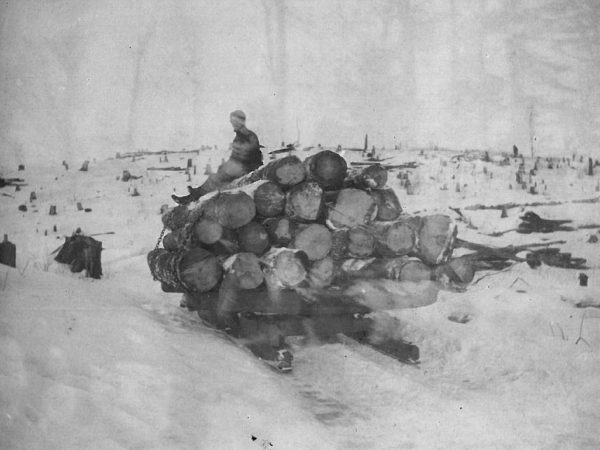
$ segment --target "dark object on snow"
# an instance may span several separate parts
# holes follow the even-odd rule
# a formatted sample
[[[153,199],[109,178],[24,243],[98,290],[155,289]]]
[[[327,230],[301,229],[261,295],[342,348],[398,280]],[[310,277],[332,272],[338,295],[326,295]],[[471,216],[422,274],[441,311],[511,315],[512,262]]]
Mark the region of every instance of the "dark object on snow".
[[[132,194],[130,195],[133,196],[140,196],[140,194],[137,189],[138,188],[134,187],[134,190]]]
[[[23,164],[19,164],[18,167],[18,171],[23,171],[25,170],[25,166]]]
[[[66,168],[64,169],[69,170],[69,166],[68,163],[67,164],[65,160],[63,160],[62,165]]]
[[[27,206],[24,204],[20,205],[19,205],[18,209],[20,210],[18,211],[26,212],[27,210]]]
[[[582,258],[573,258],[570,253],[563,253],[557,248],[546,248],[542,249],[536,250],[526,255],[528,263],[530,259],[533,260],[539,260],[540,262],[549,266],[570,269],[578,269],[585,268],[586,259]]]
[[[78,170],[83,171],[88,171],[89,160],[85,160],[82,165],[82,167]]]
[[[90,208],[86,208],[85,207],[84,212],[92,212],[92,209]]]
[[[508,216],[506,208],[502,208],[501,217],[502,218],[507,218]]]
[[[597,243],[599,240],[598,236],[594,234],[591,234],[587,242],[590,243]]]
[[[588,158],[588,174],[589,176],[593,176],[594,174],[594,169],[593,171],[594,165],[594,163],[592,157]]]
[[[82,206],[81,202],[77,202],[77,210],[79,211],[83,210],[83,206]]]
[[[513,145],[513,155],[515,158],[519,156],[519,150],[517,146],[515,145]]]
[[[15,244],[9,241],[6,233],[4,236],[4,241],[0,243],[0,263],[12,267],[16,267],[16,248]]]
[[[91,278],[100,279],[102,275],[101,259],[102,243],[90,237],[76,232],[70,237],[65,238],[65,242],[60,249],[55,259],[56,262],[67,264],[71,266],[71,272],[76,273],[86,270],[86,276]]]
[[[518,227],[517,232],[525,234],[536,232],[547,233],[557,231],[573,231],[574,227],[568,227],[563,225],[573,222],[570,220],[553,220],[543,219],[532,211],[528,211],[524,215],[520,217],[522,221]]]
[[[55,215],[57,214],[56,209],[56,205],[52,205],[50,206],[49,215]]]
[[[32,191],[30,194],[30,202],[32,202],[36,200],[37,200],[37,196],[35,192],[36,191]]]
[[[142,176],[137,176],[133,175],[127,170],[123,170],[123,173],[121,179],[124,182],[126,182],[130,180],[136,180],[142,178]]]
[[[25,180],[20,178],[10,178],[6,179],[0,177],[0,188],[11,185],[17,186],[17,190],[20,190],[20,185],[17,183],[24,183]]]
[[[584,287],[588,285],[588,276],[584,273],[580,273],[578,277],[579,279],[579,284]]]

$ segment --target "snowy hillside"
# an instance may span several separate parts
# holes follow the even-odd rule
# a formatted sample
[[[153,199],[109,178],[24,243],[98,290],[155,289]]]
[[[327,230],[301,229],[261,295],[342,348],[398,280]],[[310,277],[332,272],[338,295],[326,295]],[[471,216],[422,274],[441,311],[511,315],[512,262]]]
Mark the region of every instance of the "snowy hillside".
[[[408,214],[437,211],[453,215],[447,206],[460,207],[473,228],[459,221],[459,238],[494,245],[563,240],[562,250],[588,259],[589,287],[579,287],[576,271],[543,266],[535,270],[521,262],[502,272],[478,273],[466,292],[428,291],[436,301],[424,307],[386,311],[401,320],[405,328],[380,331],[402,336],[421,347],[421,364],[407,366],[359,345],[295,343],[294,374],[278,375],[201,324],[194,314],[179,307],[179,294],[164,294],[148,272],[145,254],[154,247],[162,226],[158,210],[174,190],[183,191],[188,182],[183,173],[145,170],[152,166],[186,165],[187,155],[170,155],[169,163],[159,163],[158,156],[91,161],[88,172],[77,171],[81,160],[70,161],[70,171],[51,160],[22,171],[5,171],[3,177],[24,177],[29,185],[18,192],[5,187],[0,198],[0,229],[17,245],[17,269],[0,266],[0,449],[144,448],[203,449],[401,449],[454,449],[509,448],[592,449],[600,447],[600,312],[596,307],[580,308],[577,303],[600,305],[600,244],[587,241],[598,229],[524,235],[509,232],[495,239],[486,234],[510,229],[517,223],[521,208],[508,209],[509,218],[500,219],[498,210],[468,210],[466,206],[481,203],[566,201],[561,205],[530,208],[546,218],[571,218],[576,226],[599,223],[600,203],[574,203],[570,200],[598,198],[598,177],[584,175],[585,164],[537,172],[538,196],[515,188],[516,165],[502,166],[480,161],[450,162],[448,153],[404,153],[389,162],[417,160],[423,164],[410,174],[416,194],[407,195],[393,172],[389,178]],[[115,232],[96,237],[103,242],[103,279],[89,280],[52,261],[52,252],[79,226],[86,233]],[[202,153],[194,161],[200,170],[211,158],[214,166],[223,155]],[[125,169],[143,178],[126,183],[117,179]],[[399,295],[417,295],[418,286],[398,286]],[[48,216],[50,205],[57,205],[58,216]],[[30,191],[37,192],[37,201],[29,202]],[[77,211],[77,201],[91,212]],[[201,169],[192,184],[202,180]],[[131,197],[134,187],[142,195]],[[17,210],[26,203],[28,212]]]

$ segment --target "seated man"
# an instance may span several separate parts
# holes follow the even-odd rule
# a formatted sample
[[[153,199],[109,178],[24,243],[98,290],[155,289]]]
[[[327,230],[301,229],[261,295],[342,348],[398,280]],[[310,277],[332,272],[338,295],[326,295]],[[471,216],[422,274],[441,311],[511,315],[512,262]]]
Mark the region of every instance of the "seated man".
[[[243,111],[237,110],[230,114],[230,120],[236,135],[233,141],[230,145],[231,154],[229,159],[220,166],[215,174],[210,175],[204,184],[196,188],[188,187],[189,195],[180,197],[173,195],[172,198],[176,203],[184,205],[199,199],[203,195],[221,188],[236,179],[260,167],[263,163],[262,155],[257,135],[245,126],[245,121],[246,117]]]

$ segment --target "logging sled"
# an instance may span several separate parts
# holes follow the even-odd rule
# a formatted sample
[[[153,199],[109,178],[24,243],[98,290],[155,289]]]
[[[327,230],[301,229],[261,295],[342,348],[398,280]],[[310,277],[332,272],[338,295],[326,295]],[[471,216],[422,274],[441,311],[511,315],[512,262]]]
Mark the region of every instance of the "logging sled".
[[[429,295],[400,295],[394,286],[402,285],[421,286],[424,292],[433,288],[462,289],[472,282],[476,271],[502,268],[516,261],[526,261],[516,255],[536,245],[505,249],[494,249],[458,240],[456,223],[447,215],[406,215],[394,190],[386,187],[389,169],[380,163],[350,167],[340,154],[324,149],[302,161],[295,155],[283,156],[188,205],[169,208],[162,214],[163,232],[162,245],[149,252],[147,258],[151,274],[165,292],[183,294],[182,306],[196,312],[203,321],[280,372],[289,372],[292,368],[293,355],[287,337],[308,336],[325,341],[334,339],[366,345],[403,363],[418,364],[420,356],[418,346],[399,338],[383,340],[374,332],[383,316],[388,324],[396,321],[385,310],[428,305],[436,300]],[[473,255],[452,258],[456,246],[468,248]]]

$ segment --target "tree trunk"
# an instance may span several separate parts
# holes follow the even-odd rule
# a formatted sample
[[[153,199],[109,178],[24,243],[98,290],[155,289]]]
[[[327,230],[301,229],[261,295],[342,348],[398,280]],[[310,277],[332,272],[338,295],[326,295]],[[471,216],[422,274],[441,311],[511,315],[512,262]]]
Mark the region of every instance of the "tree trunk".
[[[349,257],[364,258],[371,256],[374,252],[376,240],[375,239],[371,232],[360,227],[354,227],[348,231],[348,253]]]
[[[419,225],[418,219],[411,218],[388,224],[380,224],[372,225],[373,232],[377,240],[376,248],[378,255],[382,257],[403,256],[407,255],[415,249],[417,232]]]
[[[238,229],[238,240],[241,252],[248,252],[260,256],[269,248],[269,237],[265,228],[259,223],[253,221]]]
[[[379,164],[375,164],[361,168],[354,168],[350,170],[344,182],[344,187],[352,187],[362,189],[378,189],[382,188],[386,185],[388,177],[387,169]]]
[[[344,158],[338,154],[328,150],[324,150],[306,159],[304,163],[307,173],[307,179],[316,182],[325,190],[336,190],[342,188],[345,179],[347,174],[347,164]]]
[[[232,182],[227,188],[237,188],[248,185],[260,180],[269,180],[285,189],[300,183],[304,181],[306,177],[306,170],[302,162],[297,156],[287,156],[282,158],[275,160],[248,174]]]
[[[361,225],[366,225],[372,222],[377,213],[377,206],[374,200],[367,192],[352,188],[341,190],[334,205],[329,207],[328,216],[328,222],[335,228],[350,228]]]
[[[200,203],[192,213],[192,218],[197,215],[212,218],[225,228],[236,229],[248,224],[256,215],[256,208],[253,199],[247,194],[243,192],[218,192]]]
[[[262,222],[268,234],[271,245],[278,247],[287,247],[291,242],[293,238],[296,226],[294,222],[291,222],[287,217],[281,217],[277,218],[269,218]]]
[[[230,257],[223,263],[223,267],[226,273],[235,279],[238,286],[242,289],[254,289],[261,285],[264,280],[264,276],[261,268],[259,259],[252,253],[239,253]]]
[[[294,237],[293,242],[293,247],[297,249],[305,252],[309,260],[312,261],[323,259],[328,254],[332,244],[331,232],[324,225],[318,224],[311,224],[305,227],[301,227]]]
[[[329,256],[313,262],[309,270],[308,276],[308,280],[312,287],[323,288],[331,285],[335,276],[335,265],[333,259]]]
[[[212,218],[208,217],[203,217],[195,223],[194,228],[194,234],[196,238],[200,243],[209,245],[214,244],[220,240],[223,236],[223,229],[222,225]]]
[[[433,215],[422,218],[420,228],[418,233],[417,256],[426,263],[432,265],[436,265],[446,262],[452,254],[457,234],[457,228],[455,223],[448,216],[442,215]]]
[[[395,220],[400,216],[402,209],[398,198],[394,190],[390,188],[386,189],[374,189],[369,192],[377,205],[377,213],[376,220],[383,221],[390,221]]]
[[[266,218],[278,216],[283,213],[285,206],[285,194],[279,186],[271,181],[266,180],[261,182],[258,182],[251,192],[247,192],[253,199],[255,204],[257,216]]]
[[[286,202],[285,213],[290,219],[302,222],[312,222],[317,220],[322,214],[323,202],[323,191],[319,185],[315,182],[305,182],[291,188],[286,197]]]
[[[188,221],[189,215],[189,211],[186,206],[177,206],[169,209],[162,215],[162,221],[164,226],[173,231],[178,230],[184,227]]]
[[[199,248],[195,248],[188,251],[170,252],[163,249],[156,249],[151,251],[147,257],[150,270],[154,278],[174,288],[180,288],[184,291],[193,292],[207,292],[216,286],[220,280],[221,276],[222,270],[215,256],[206,250]]]
[[[260,259],[266,267],[264,271],[265,275],[265,279],[270,289],[278,289],[295,287],[305,280],[307,275],[306,266],[308,261],[304,252],[296,250],[281,248],[272,249]]]
[[[164,249],[171,251],[176,251],[182,247],[182,237],[180,231],[174,231],[165,235],[162,241]]]

